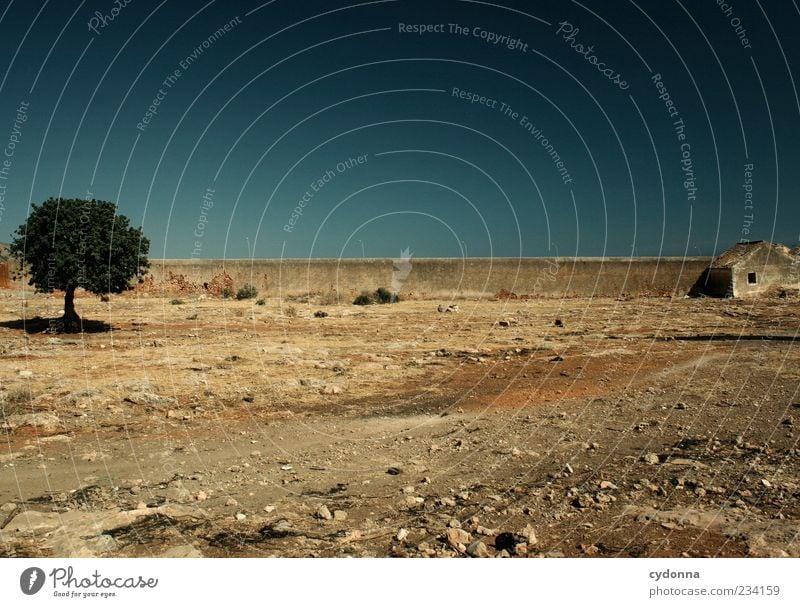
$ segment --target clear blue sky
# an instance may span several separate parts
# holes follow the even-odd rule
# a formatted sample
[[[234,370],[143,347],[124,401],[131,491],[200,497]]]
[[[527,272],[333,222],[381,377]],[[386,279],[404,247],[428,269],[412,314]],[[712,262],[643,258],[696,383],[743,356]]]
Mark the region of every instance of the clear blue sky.
[[[2,3],[0,71],[0,240],[8,241],[32,204],[53,196],[110,199],[152,238],[151,257],[360,257],[396,257],[407,247],[417,256],[659,255],[710,254],[745,238],[798,243],[800,178],[798,82],[800,15],[791,2],[614,2],[320,1],[166,2],[145,0],[16,2]]]

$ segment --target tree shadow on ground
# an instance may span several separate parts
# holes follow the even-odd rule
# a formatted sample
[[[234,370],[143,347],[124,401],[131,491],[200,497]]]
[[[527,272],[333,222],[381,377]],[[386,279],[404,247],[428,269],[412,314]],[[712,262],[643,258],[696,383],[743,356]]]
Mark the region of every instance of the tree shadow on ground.
[[[112,325],[103,321],[95,320],[81,319],[80,323],[82,330],[74,333],[67,333],[60,329],[62,323],[60,318],[44,318],[38,316],[28,319],[22,319],[0,322],[0,327],[15,330],[21,330],[29,334],[47,333],[69,335],[77,335],[81,333],[100,333],[107,332],[112,330]]]

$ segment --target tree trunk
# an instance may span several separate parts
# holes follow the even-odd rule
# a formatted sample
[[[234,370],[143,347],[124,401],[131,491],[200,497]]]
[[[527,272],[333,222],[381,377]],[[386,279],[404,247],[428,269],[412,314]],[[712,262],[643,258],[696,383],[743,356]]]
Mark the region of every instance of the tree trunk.
[[[64,310],[64,315],[61,320],[63,326],[62,330],[66,333],[77,333],[82,331],[81,320],[75,311],[74,304],[74,299],[75,287],[68,287],[65,293]]]

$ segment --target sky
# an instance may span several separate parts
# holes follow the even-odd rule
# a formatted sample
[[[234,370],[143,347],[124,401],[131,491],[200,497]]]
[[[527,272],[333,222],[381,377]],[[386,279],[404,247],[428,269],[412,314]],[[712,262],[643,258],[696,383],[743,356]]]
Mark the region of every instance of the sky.
[[[300,0],[179,2],[170,0],[14,1],[0,4],[0,241],[8,242],[33,205],[52,197],[110,200],[151,238],[150,258],[399,257],[402,250],[417,257],[624,256],[690,256],[715,254],[742,240],[765,239],[796,246],[800,232],[799,80],[800,12],[795,1],[739,0],[502,1],[452,0],[306,1]]]

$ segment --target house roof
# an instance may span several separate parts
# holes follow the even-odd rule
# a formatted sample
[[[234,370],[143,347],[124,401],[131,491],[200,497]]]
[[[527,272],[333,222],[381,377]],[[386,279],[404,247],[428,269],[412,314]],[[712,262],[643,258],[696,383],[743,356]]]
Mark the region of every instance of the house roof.
[[[745,261],[756,252],[766,248],[770,249],[770,255],[774,255],[778,257],[790,258],[795,252],[790,251],[785,245],[777,244],[762,240],[757,241],[741,242],[736,244],[714,259],[709,267],[714,268],[731,268]]]

